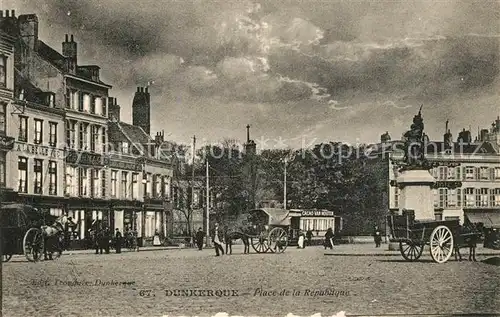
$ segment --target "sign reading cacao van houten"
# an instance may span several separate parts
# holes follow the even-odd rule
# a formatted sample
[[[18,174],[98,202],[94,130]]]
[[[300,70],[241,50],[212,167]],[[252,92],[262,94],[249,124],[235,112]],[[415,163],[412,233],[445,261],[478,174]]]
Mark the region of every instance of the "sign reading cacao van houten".
[[[334,216],[334,212],[333,211],[321,210],[304,210],[301,212],[301,216],[304,217],[308,217],[306,216],[313,217],[332,217]]]

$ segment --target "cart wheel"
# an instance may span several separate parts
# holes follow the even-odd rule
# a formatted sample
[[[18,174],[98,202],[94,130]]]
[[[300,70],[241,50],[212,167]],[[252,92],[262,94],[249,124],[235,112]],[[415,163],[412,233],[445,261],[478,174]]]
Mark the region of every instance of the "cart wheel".
[[[277,228],[273,228],[269,234],[269,245],[271,252],[276,253],[283,253],[287,247],[288,245],[288,236],[286,231],[282,228],[276,227]]]
[[[44,242],[43,235],[40,229],[34,228],[30,228],[26,233],[23,240],[23,246],[24,254],[28,260],[28,261],[33,262],[39,261],[42,257],[44,252]]]
[[[10,261],[11,257],[12,259],[12,254],[4,254],[2,257],[2,262],[6,262]]]
[[[254,250],[258,253],[265,253],[269,250],[269,246],[268,242],[267,237],[264,233],[260,233],[258,237],[254,238],[251,238],[251,243]]]
[[[423,252],[424,246],[419,244],[403,242],[401,241],[399,244],[399,248],[402,255],[404,259],[411,262],[419,259]]]
[[[437,263],[445,263],[451,257],[453,249],[454,243],[453,236],[451,230],[447,227],[442,225],[435,228],[432,232],[430,238],[430,251],[432,259]]]

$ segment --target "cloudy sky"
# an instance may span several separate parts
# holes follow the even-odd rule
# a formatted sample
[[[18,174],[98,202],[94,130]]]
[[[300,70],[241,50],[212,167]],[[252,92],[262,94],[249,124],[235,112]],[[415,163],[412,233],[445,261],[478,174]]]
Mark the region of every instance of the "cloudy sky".
[[[151,91],[153,133],[163,129],[168,139],[188,143],[193,134],[200,140],[212,142],[226,138],[245,140],[245,124],[251,124],[253,138],[269,147],[288,145],[292,147],[330,140],[350,142],[375,142],[386,130],[397,139],[408,128],[421,103],[427,132],[432,139],[441,139],[445,122],[448,118],[455,138],[459,129],[471,127],[475,136],[478,126],[487,128],[500,112],[499,47],[500,6],[498,1],[320,1],[314,0],[290,1],[273,1],[73,0],[2,0],[3,8],[16,9],[16,14],[37,13],[40,21],[40,38],[59,51],[65,33],[73,34],[79,45],[79,63],[100,64],[103,80],[114,86],[112,92],[122,107],[122,120],[131,122],[131,103],[136,87],[154,81]]]

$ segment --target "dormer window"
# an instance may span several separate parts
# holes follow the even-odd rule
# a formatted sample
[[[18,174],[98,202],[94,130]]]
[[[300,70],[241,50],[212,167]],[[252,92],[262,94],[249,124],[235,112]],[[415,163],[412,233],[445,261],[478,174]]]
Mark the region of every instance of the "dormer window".
[[[125,141],[123,141],[122,144],[122,153],[127,154],[129,154],[130,149],[129,147],[129,143]]]
[[[46,98],[46,105],[52,108],[55,106],[55,94],[51,93],[47,93]]]

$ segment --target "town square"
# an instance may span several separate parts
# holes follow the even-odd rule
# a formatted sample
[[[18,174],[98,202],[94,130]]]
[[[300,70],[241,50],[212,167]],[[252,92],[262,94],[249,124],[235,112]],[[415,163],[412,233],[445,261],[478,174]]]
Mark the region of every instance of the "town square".
[[[447,314],[468,316],[500,314],[499,272],[500,256],[500,105],[499,2],[478,0],[437,2],[374,1],[256,0],[226,1],[168,0],[3,0],[0,12],[0,304],[0,316],[202,316],[320,316],[424,315]]]

